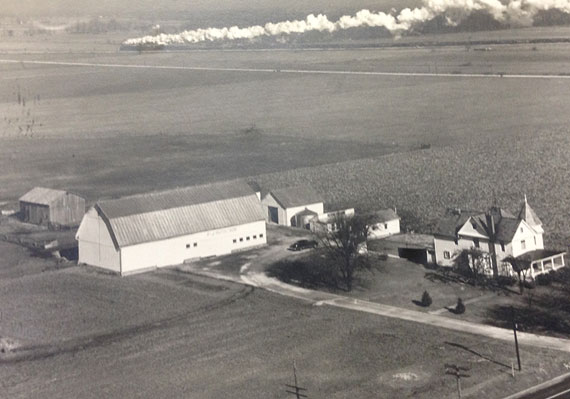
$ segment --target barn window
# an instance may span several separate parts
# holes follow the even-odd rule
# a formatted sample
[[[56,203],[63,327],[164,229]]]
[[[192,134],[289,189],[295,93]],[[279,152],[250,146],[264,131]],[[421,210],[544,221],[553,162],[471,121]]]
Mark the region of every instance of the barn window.
[[[233,240],[234,245],[237,241],[237,239],[233,239]]]
[[[263,233],[262,233],[258,235],[260,236],[258,237],[262,238],[263,237]]]
[[[384,225],[385,230],[386,229],[388,228],[388,224],[386,222]]]
[[[443,253],[444,259],[450,259],[450,252],[448,251],[444,251]]]
[[[454,241],[455,245],[458,245],[458,237],[455,237]]]
[[[243,238],[240,238],[239,241],[242,242],[243,242]]]
[[[521,227],[520,230],[521,234],[523,231],[523,227]]]
[[[537,240],[535,235],[534,238],[534,244],[537,245]]]
[[[196,243],[193,243],[193,247],[197,247],[198,243],[194,242]]]
[[[521,249],[526,249],[526,244],[525,240],[521,240]]]
[[[190,244],[186,244],[186,248],[189,249],[190,248]]]
[[[479,248],[480,246],[480,244],[479,239],[475,238],[473,241],[474,245],[475,248]]]
[[[257,235],[253,235],[253,239],[257,239]]]
[[[247,235],[246,240],[249,241],[250,239],[249,235],[248,237]]]
[[[501,247],[501,251],[504,252],[505,252],[505,246],[504,242],[502,242],[500,243]]]

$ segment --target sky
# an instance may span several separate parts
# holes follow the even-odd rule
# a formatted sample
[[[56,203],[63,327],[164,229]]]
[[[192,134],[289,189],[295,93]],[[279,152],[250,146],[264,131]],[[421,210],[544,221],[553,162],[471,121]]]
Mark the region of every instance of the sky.
[[[357,11],[363,8],[379,11],[387,11],[394,7],[398,9],[405,7],[413,7],[420,4],[420,0],[312,0],[215,0],[70,0],[0,0],[0,15],[37,16],[92,16],[96,15],[124,17],[142,16],[146,17],[157,16],[164,18],[180,19],[195,13],[218,13],[245,12],[258,12],[265,17],[274,11],[276,17],[281,17],[284,13],[292,16],[313,13],[339,14],[352,11]]]

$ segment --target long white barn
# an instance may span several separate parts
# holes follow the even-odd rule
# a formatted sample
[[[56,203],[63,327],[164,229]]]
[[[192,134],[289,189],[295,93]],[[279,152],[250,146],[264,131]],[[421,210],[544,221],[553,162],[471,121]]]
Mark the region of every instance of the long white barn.
[[[225,182],[214,184],[182,188],[97,202],[84,216],[76,236],[79,247],[79,263],[105,268],[123,275],[171,265],[180,264],[187,260],[224,254],[266,244],[265,215],[258,197],[247,184],[239,182]]]

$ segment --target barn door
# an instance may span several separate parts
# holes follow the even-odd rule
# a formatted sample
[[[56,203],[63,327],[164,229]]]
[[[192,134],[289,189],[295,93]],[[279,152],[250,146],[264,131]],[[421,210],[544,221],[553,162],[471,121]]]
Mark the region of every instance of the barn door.
[[[268,213],[269,221],[277,224],[279,223],[278,216],[278,208],[270,206],[268,208]]]

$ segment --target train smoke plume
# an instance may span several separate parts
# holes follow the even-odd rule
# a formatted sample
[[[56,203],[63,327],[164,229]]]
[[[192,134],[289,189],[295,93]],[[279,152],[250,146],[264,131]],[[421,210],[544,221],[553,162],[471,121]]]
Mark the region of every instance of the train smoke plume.
[[[220,28],[212,28],[189,30],[176,34],[161,34],[125,40],[124,45],[166,45],[192,43],[223,40],[252,39],[264,36],[273,36],[286,35],[295,33],[299,34],[311,31],[330,32],[358,27],[383,27],[393,34],[401,34],[414,26],[430,20],[438,16],[444,16],[448,24],[455,25],[468,16],[472,11],[484,11],[500,22],[515,26],[527,26],[532,24],[534,17],[538,12],[554,9],[570,14],[570,0],[510,0],[504,3],[498,0],[424,0],[422,7],[412,9],[406,8],[397,13],[372,12],[364,9],[352,16],[346,15],[333,22],[328,19],[326,15],[319,15],[310,14],[303,20],[286,21],[242,28],[236,26]]]

